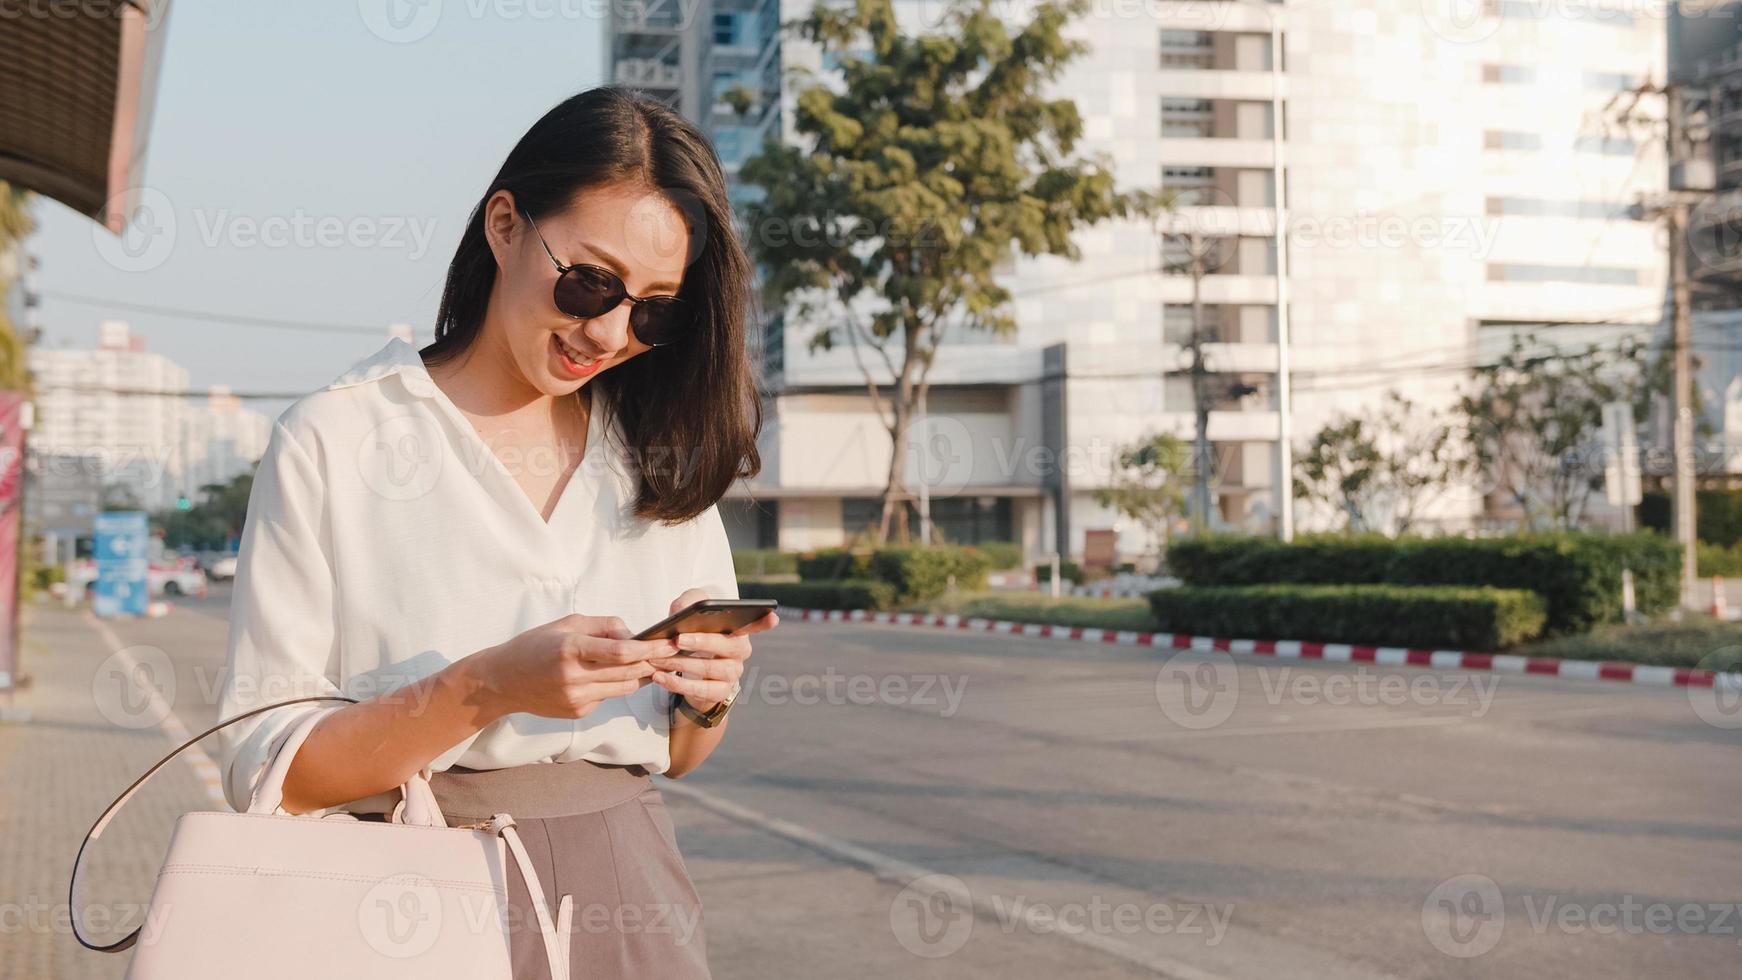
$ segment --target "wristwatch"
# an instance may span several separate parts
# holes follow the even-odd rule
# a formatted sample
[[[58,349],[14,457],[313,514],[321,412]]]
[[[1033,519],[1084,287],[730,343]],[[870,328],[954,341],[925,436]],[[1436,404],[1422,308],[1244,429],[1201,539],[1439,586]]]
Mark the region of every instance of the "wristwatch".
[[[673,708],[698,725],[704,728],[715,728],[725,716],[735,701],[741,690],[741,683],[735,680],[726,698],[707,711],[700,711],[688,702],[685,696],[673,694]]]

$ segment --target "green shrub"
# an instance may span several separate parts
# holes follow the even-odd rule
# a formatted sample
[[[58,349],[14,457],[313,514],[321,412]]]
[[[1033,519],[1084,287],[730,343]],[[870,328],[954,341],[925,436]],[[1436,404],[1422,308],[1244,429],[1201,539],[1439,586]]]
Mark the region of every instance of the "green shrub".
[[[1023,550],[1021,545],[1015,542],[989,541],[972,546],[986,555],[992,570],[1002,570],[1020,568],[1022,564]]]
[[[992,562],[984,551],[972,547],[944,545],[940,546],[885,547],[873,550],[825,549],[797,556],[797,571],[802,582],[875,579],[893,586],[898,602],[922,601],[944,594],[953,575],[959,589],[969,591],[984,587]]]
[[[1067,626],[1132,631],[1148,631],[1152,629],[1151,613],[1144,599],[1065,596],[1055,599],[1045,595],[1017,592],[973,597],[956,605],[952,611],[964,617]]]
[[[1719,576],[1726,577],[1742,577],[1742,544],[1725,546],[1699,541],[1697,545],[1697,574],[1703,577]]]
[[[1742,543],[1742,489],[1696,490],[1695,508],[1697,541],[1732,547]],[[1659,491],[1650,491],[1643,494],[1642,501],[1637,510],[1640,526],[1670,535],[1672,506],[1669,494]]]
[[[884,610],[895,604],[895,589],[887,583],[870,580],[842,580],[834,581],[766,582],[755,581],[740,583],[740,593],[748,598],[769,598],[789,607],[831,610]]]
[[[1207,534],[1173,541],[1168,552],[1169,569],[1191,586],[1248,585],[1265,583],[1459,585],[1533,590],[1546,600],[1549,634],[1575,633],[1621,619],[1621,572],[1624,563],[1633,569],[1638,608],[1648,614],[1674,608],[1679,592],[1679,545],[1654,533],[1623,535],[1572,533],[1517,535],[1493,538],[1407,538],[1310,536],[1288,544],[1269,538]]]
[[[985,553],[976,549],[954,546],[887,548],[876,550],[871,557],[871,577],[894,586],[898,602],[922,601],[942,595],[949,590],[952,576],[957,590],[973,591],[984,587],[992,564]]]
[[[795,559],[796,571],[802,581],[837,581],[845,579],[862,579],[871,577],[871,552],[867,550],[851,550],[844,548],[825,548],[798,554]]]
[[[1078,563],[1062,559],[1060,563],[1060,578],[1066,582],[1077,583],[1083,580],[1082,569]],[[1051,583],[1051,562],[1041,562],[1034,567],[1034,573],[1037,583],[1045,585]]]
[[[1334,585],[1267,584],[1263,585],[1168,588],[1151,592],[1148,598],[1157,631],[1253,639],[1291,639],[1410,647],[1499,650],[1540,636],[1546,620],[1545,601],[1528,590],[1457,586]]]
[[[783,575],[795,573],[797,569],[797,554],[776,549],[742,549],[733,551],[733,560],[736,573],[741,577],[756,578],[768,575]]]

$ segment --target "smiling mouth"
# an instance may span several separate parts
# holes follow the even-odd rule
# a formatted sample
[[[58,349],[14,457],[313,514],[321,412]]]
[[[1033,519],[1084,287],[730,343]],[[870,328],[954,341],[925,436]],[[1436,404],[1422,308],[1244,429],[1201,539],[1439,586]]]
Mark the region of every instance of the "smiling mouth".
[[[579,372],[590,372],[602,365],[604,358],[590,358],[565,343],[559,336],[552,334],[553,341],[559,354],[567,361],[569,366]]]

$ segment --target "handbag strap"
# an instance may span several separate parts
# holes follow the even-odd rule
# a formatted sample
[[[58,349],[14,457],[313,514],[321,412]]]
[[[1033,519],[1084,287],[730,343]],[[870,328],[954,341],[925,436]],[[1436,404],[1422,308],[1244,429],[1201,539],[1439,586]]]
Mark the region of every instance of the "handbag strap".
[[[75,858],[69,881],[69,917],[74,937],[84,947],[97,952],[116,953],[130,949],[137,941],[144,926],[136,928],[126,937],[107,945],[92,944],[80,931],[80,907],[77,900],[79,875],[85,850],[90,843],[100,837],[110,820],[156,773],[186,750],[207,737],[233,724],[264,712],[294,704],[321,701],[341,701],[355,703],[357,699],[341,696],[309,696],[275,703],[255,708],[220,722],[186,741],[149,768],[105,808],[82,840]]]
[[[324,701],[357,703],[357,699],[341,696],[310,696],[269,704],[226,719],[189,739],[154,764],[106,807],[81,842],[72,867],[69,884],[69,919],[75,939],[84,947],[97,952],[120,953],[136,945],[144,926],[138,927],[122,939],[107,945],[92,944],[80,931],[80,907],[77,900],[79,874],[86,847],[100,836],[109,821],[156,773],[190,747],[226,727],[264,712],[295,704]],[[570,980],[568,936],[572,913],[571,896],[564,894],[557,918],[552,917],[537,872],[516,831],[513,816],[499,812],[484,829],[503,840],[521,872],[539,924],[552,980]],[[282,800],[282,782],[292,756],[316,721],[312,718],[294,726],[250,804],[248,813],[273,812]],[[404,796],[394,818],[399,820],[402,810],[425,826],[446,826],[427,781],[419,773],[403,787]]]

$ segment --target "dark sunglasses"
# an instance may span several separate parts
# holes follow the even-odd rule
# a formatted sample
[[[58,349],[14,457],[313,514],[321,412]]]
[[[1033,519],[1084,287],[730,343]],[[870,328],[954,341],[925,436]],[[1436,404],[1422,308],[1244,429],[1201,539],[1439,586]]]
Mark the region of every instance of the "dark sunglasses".
[[[630,327],[636,338],[650,347],[668,344],[678,339],[690,324],[691,318],[687,304],[675,296],[634,297],[629,294],[623,280],[611,270],[592,264],[563,264],[555,257],[529,213],[521,209],[559,273],[554,288],[554,302],[560,312],[577,319],[591,319],[608,313],[626,300],[634,304],[630,316]]]

